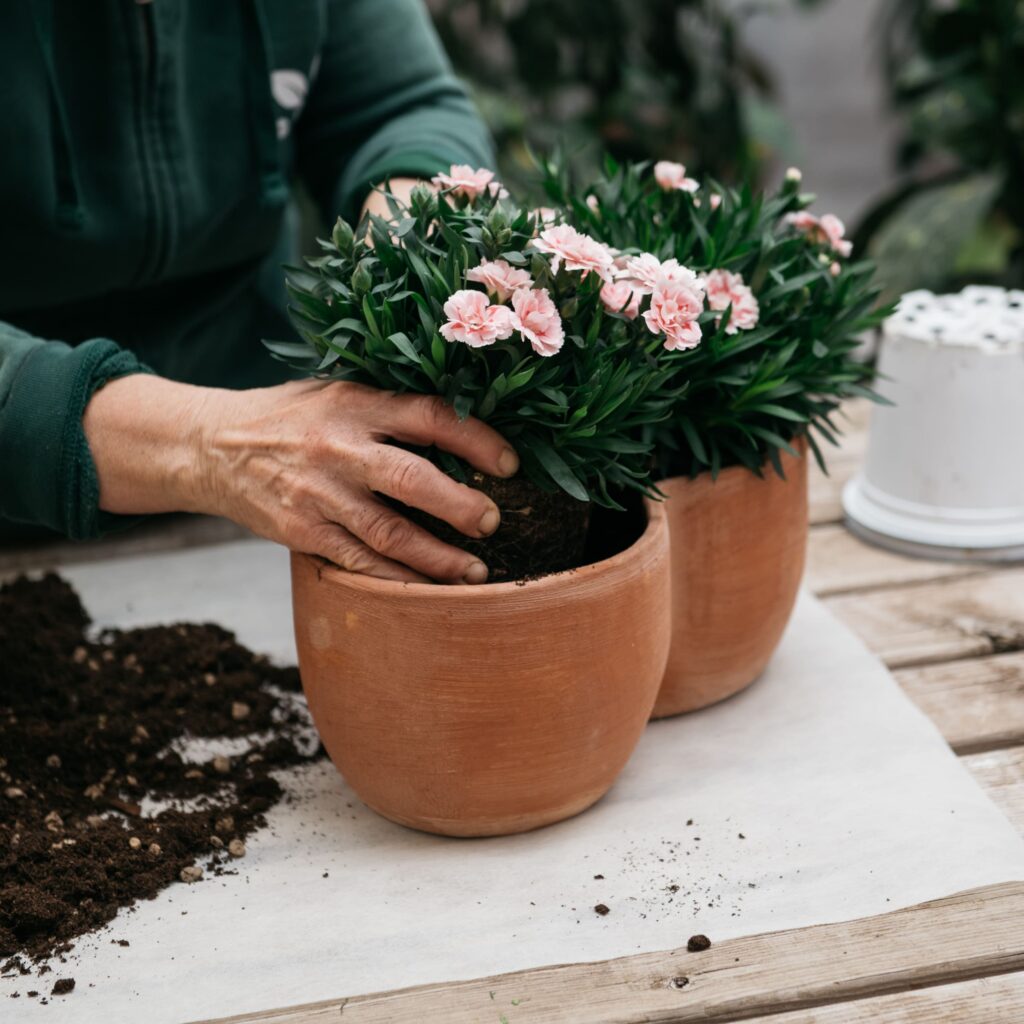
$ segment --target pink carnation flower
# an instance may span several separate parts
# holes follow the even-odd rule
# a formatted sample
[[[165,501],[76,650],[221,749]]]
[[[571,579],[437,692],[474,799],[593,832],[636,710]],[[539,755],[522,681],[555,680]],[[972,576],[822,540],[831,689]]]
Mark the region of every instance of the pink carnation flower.
[[[695,179],[687,177],[684,165],[670,161],[658,161],[654,167],[654,174],[657,184],[665,191],[679,190],[693,193],[699,188],[699,184]]]
[[[657,283],[652,294],[650,308],[642,314],[651,333],[665,335],[664,347],[669,350],[692,349],[701,342],[701,330],[697,320],[703,310],[703,297],[702,292],[679,280],[662,280]]]
[[[628,279],[634,282],[634,286],[644,294],[650,294],[659,281],[675,281],[698,291],[703,291],[703,285],[696,273],[688,268],[681,266],[675,258],[661,261],[651,253],[644,253],[638,256],[630,257],[618,275],[619,279]]]
[[[467,271],[466,276],[467,280],[483,284],[489,294],[495,298],[498,303],[505,303],[518,288],[530,288],[534,284],[528,271],[512,267],[507,261],[499,259],[494,261],[484,261],[478,266]]]
[[[452,165],[447,174],[439,173],[431,179],[432,183],[451,192],[452,195],[466,197],[470,202],[486,192],[504,199],[508,194],[501,184],[493,180],[495,174],[487,169],[474,169],[467,165]]]
[[[551,263],[553,272],[557,273],[560,265],[564,262],[565,270],[580,271],[585,275],[592,271],[605,281],[612,280],[614,265],[614,255],[608,247],[569,225],[562,224],[545,228],[532,243],[536,251],[553,256]]]
[[[834,214],[825,214],[820,219],[807,211],[788,214],[784,222],[807,235],[812,242],[828,245],[841,256],[848,257],[852,251],[852,242],[845,239],[845,224]]]
[[[712,193],[709,198],[709,202],[711,210],[717,210],[722,201],[722,196],[718,193]]]
[[[751,329],[757,325],[759,318],[759,305],[751,289],[745,284],[741,275],[720,269],[716,269],[707,274],[704,278],[708,305],[711,310],[723,311],[731,305],[732,307],[725,333],[732,335],[738,331]]]
[[[489,304],[486,294],[476,290],[465,289],[454,292],[445,303],[443,309],[449,321],[440,327],[440,333],[448,342],[462,342],[473,348],[485,347],[510,336],[514,328],[511,311],[504,306]]]
[[[516,291],[512,297],[512,305],[511,324],[531,345],[540,356],[552,356],[560,350],[564,342],[564,328],[558,311],[547,290],[523,288]]]
[[[610,312],[620,313],[630,320],[634,319],[638,316],[641,301],[645,292],[636,288],[634,282],[627,279],[623,279],[605,283],[601,288],[600,297],[605,309]]]

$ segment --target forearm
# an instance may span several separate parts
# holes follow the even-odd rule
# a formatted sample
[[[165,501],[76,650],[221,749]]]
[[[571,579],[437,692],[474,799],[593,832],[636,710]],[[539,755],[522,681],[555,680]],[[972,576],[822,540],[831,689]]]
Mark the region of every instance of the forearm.
[[[102,511],[119,514],[150,514],[176,511],[199,512],[211,511],[201,468],[206,426],[222,392],[146,375],[133,375],[113,381],[93,394],[82,421],[99,480],[99,501]]]
[[[298,169],[327,220],[339,214],[353,221],[369,186],[393,174],[427,178],[457,162],[475,166],[493,166],[493,155],[486,130],[452,71],[421,0],[329,0],[326,6],[328,31],[321,66],[296,131]]]
[[[96,476],[82,427],[83,411],[94,392],[108,382],[130,374],[144,374],[146,370],[133,355],[107,339],[96,338],[72,348],[66,344],[35,337],[10,324],[0,323],[0,519],[51,529],[77,540],[92,537],[119,525],[116,520],[105,520],[98,510]]]
[[[484,582],[488,570],[470,554],[443,543],[403,518],[381,495],[441,517],[470,537],[487,536],[497,528],[501,512],[481,493],[455,481],[422,458],[389,442],[425,447],[436,445],[491,475],[512,475],[518,467],[517,457],[500,436],[478,420],[462,420],[439,399],[388,393],[355,385],[311,380],[246,391],[227,391],[189,386],[158,378],[133,376],[117,380],[95,393],[85,412],[84,427],[99,479],[100,507],[109,513],[134,514],[185,511],[221,514],[262,535],[297,550],[319,554],[349,569],[406,581]]]

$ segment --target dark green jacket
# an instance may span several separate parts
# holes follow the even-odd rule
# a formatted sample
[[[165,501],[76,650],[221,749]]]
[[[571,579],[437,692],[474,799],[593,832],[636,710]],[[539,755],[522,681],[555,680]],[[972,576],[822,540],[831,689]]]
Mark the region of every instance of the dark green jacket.
[[[356,216],[370,185],[394,174],[429,176],[455,162],[487,167],[493,160],[485,131],[446,61],[420,0],[6,0],[0,7],[0,521],[44,526],[78,539],[95,535],[112,523],[98,512],[96,475],[80,423],[84,406],[102,382],[148,367],[167,377],[200,384],[241,387],[271,383],[283,373],[259,342],[289,332],[281,311],[279,265],[293,179],[301,179],[325,220]]]

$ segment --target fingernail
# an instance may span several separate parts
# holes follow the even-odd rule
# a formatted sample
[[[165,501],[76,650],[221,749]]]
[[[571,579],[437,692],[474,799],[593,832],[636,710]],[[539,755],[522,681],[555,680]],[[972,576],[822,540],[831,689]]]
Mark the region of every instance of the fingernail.
[[[511,477],[518,471],[520,463],[519,457],[513,449],[509,448],[505,448],[499,456],[498,461],[498,469],[502,476]]]
[[[497,507],[491,507],[484,513],[479,522],[478,527],[479,533],[483,536],[488,536],[494,533],[497,529],[501,521],[500,513]]]
[[[488,579],[488,569],[482,562],[476,561],[470,565],[464,575],[463,582],[467,584],[483,584]]]

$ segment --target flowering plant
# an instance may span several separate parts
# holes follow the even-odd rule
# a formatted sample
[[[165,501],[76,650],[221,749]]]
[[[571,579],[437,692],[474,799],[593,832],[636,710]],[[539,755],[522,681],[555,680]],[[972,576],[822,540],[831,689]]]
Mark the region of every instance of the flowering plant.
[[[668,417],[678,396],[664,352],[673,337],[606,306],[602,291],[614,285],[615,253],[607,246],[557,221],[549,211],[532,211],[513,203],[489,171],[457,166],[434,179],[439,191],[418,187],[407,205],[389,195],[391,218],[369,217],[355,229],[339,219],[329,239],[319,240],[324,254],[287,273],[291,317],[302,341],[267,343],[273,354],[316,375],[347,379],[394,391],[441,395],[461,417],[476,416],[492,425],[517,448],[526,478],[547,491],[560,489],[577,499],[617,508],[615,493],[623,488],[651,490],[653,426]],[[448,455],[430,453],[444,469],[459,477],[463,470]]]
[[[870,262],[850,262],[851,248],[841,221],[833,215],[816,216],[807,209],[814,197],[800,193],[800,173],[792,168],[775,194],[761,195],[693,180],[681,165],[667,162],[620,165],[608,159],[603,176],[585,189],[573,183],[567,170],[556,162],[542,163],[543,185],[551,202],[565,211],[566,221],[620,253],[616,274],[602,293],[628,318],[640,316],[665,332],[676,352],[671,358],[679,393],[670,420],[649,425],[643,436],[654,441],[662,477],[742,465],[758,473],[768,460],[781,475],[780,450],[793,451],[792,440],[803,434],[821,466],[825,465],[815,435],[835,444],[834,413],[844,398],[858,395],[878,398],[871,389],[872,369],[850,358],[859,334],[881,322],[888,310],[879,307]]]

